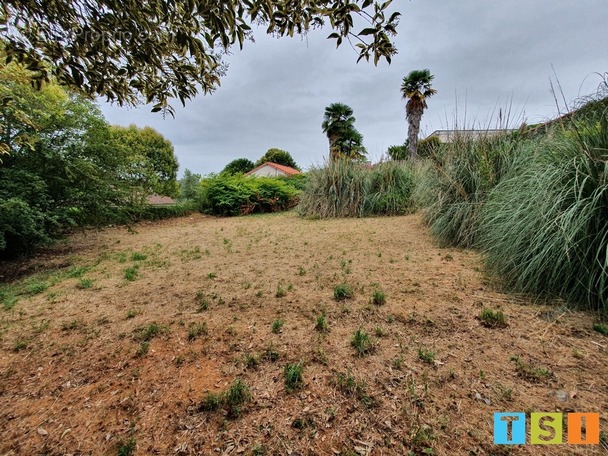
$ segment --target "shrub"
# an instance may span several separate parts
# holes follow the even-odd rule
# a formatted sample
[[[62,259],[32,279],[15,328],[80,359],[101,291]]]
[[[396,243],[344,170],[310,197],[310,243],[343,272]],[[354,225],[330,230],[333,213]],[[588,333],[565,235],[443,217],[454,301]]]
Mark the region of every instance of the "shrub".
[[[298,191],[283,180],[277,178],[251,177],[240,175],[220,175],[204,179],[201,183],[197,199],[199,208],[203,212],[223,216],[232,216],[256,213],[278,212],[293,207],[297,202]]]
[[[405,163],[389,162],[379,164],[372,168],[367,165],[347,160],[336,160],[329,163],[323,168],[314,169],[309,173],[307,186],[301,196],[297,210],[303,216],[324,218],[357,217],[376,215],[393,215],[407,213],[413,211],[412,196],[414,185],[414,175],[411,166]]]
[[[515,291],[536,293],[559,296],[587,307],[608,312],[608,191],[608,119],[605,114],[600,116],[594,115],[581,118],[551,132],[545,137],[530,144],[517,160],[511,172],[492,192],[483,213],[481,246],[484,250],[487,268]]]
[[[445,245],[468,247],[475,245],[478,235],[478,221],[479,215],[491,189],[500,181],[508,169],[515,151],[519,144],[518,136],[505,133],[494,136],[475,137],[470,135],[456,135],[452,142],[445,145],[444,156],[441,160],[431,160],[424,170],[424,177],[420,179],[416,191],[416,201],[425,208],[424,215],[425,221],[429,224],[431,232]]]

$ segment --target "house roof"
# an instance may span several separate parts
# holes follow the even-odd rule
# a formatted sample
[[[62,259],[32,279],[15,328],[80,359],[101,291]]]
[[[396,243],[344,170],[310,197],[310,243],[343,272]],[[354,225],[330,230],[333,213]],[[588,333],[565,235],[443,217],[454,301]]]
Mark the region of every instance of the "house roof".
[[[149,195],[147,198],[147,203],[150,205],[154,206],[169,205],[173,205],[177,203],[175,200],[169,197],[160,195],[152,194],[154,195]]]
[[[301,172],[293,168],[288,166],[282,165],[272,162],[265,162],[252,170],[246,173],[246,175],[250,175],[265,166],[269,166],[282,172],[288,175],[294,175],[301,174]]]

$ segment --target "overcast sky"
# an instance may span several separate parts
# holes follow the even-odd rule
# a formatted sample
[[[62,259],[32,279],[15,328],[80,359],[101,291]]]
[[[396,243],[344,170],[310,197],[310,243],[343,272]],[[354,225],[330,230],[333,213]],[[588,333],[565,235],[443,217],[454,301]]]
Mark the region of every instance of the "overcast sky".
[[[247,42],[243,51],[236,50],[228,59],[230,67],[217,92],[209,96],[199,96],[182,107],[176,102],[176,119],[150,113],[150,106],[129,109],[102,104],[103,112],[110,123],[154,127],[173,143],[180,165],[180,176],[185,168],[203,174],[218,172],[232,159],[243,157],[256,161],[268,148],[275,147],[289,151],[299,165],[305,168],[322,163],[328,154],[328,142],[320,127],[325,107],[334,102],[346,103],[352,107],[371,160],[377,161],[390,145],[404,143],[407,132],[404,105],[399,92],[402,79],[410,70],[428,68],[435,75],[434,86],[439,92],[428,101],[429,107],[422,118],[421,137],[437,129],[453,128],[455,120],[462,127],[494,127],[501,111],[509,114],[511,126],[542,121],[557,116],[558,112],[549,80],[558,81],[568,102],[594,91],[602,80],[596,73],[608,73],[608,0],[395,0],[391,8],[403,14],[395,39],[399,52],[391,65],[356,62],[358,53],[346,44],[336,50],[334,40],[327,40],[329,29],[311,32],[306,38],[272,38],[259,31],[255,36],[256,43]]]

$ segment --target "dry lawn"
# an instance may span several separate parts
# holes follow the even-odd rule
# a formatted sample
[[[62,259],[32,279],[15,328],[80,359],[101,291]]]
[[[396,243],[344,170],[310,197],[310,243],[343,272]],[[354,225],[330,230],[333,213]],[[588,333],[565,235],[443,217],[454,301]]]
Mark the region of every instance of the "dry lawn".
[[[593,331],[594,315],[546,305],[499,292],[484,280],[476,252],[441,248],[434,243],[418,216],[320,221],[299,219],[294,213],[225,219],[198,216],[73,235],[69,244],[28,262],[28,275],[1,287],[5,307],[0,309],[0,455],[116,454],[399,455],[604,454],[607,446],[519,446],[511,449],[492,445],[494,411],[600,412],[603,432],[608,432],[608,395],[607,338]],[[239,378],[251,392],[251,400],[239,406],[224,402],[214,411],[201,411],[201,401],[210,393],[224,393]],[[303,364],[301,388],[287,390],[283,376],[286,364]],[[507,327],[485,327],[479,317],[484,308],[505,312]],[[359,356],[351,341],[359,328],[371,338]],[[353,297],[338,301],[334,297],[335,285],[348,285]]]

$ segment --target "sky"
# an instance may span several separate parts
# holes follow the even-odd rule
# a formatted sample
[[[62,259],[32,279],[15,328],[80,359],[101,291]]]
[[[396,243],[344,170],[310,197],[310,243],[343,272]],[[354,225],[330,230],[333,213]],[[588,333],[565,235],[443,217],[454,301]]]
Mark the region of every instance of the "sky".
[[[432,85],[439,91],[430,99],[421,124],[421,138],[438,129],[465,128],[495,128],[500,121],[511,128],[555,118],[580,97],[593,93],[608,74],[608,3],[604,0],[395,0],[390,9],[403,13],[394,41],[399,51],[390,65],[383,61],[377,66],[363,61],[356,64],[358,53],[347,43],[336,49],[334,40],[328,40],[329,28],[313,31],[305,37],[277,38],[265,35],[264,30],[255,31],[255,43],[247,42],[242,52],[236,49],[227,58],[229,68],[220,88],[212,95],[199,95],[183,107],[175,101],[175,118],[150,112],[151,106],[127,108],[101,102],[102,110],[110,124],[152,126],[173,143],[180,165],[180,176],[186,168],[203,175],[220,171],[230,161],[243,157],[256,161],[271,147],[289,151],[301,168],[322,165],[328,154],[328,142],[320,127],[325,107],[336,101],[353,107],[357,129],[363,134],[370,161],[379,161],[390,145],[403,144],[407,136],[404,101],[399,93],[402,80],[411,70],[428,68],[435,77]]]

